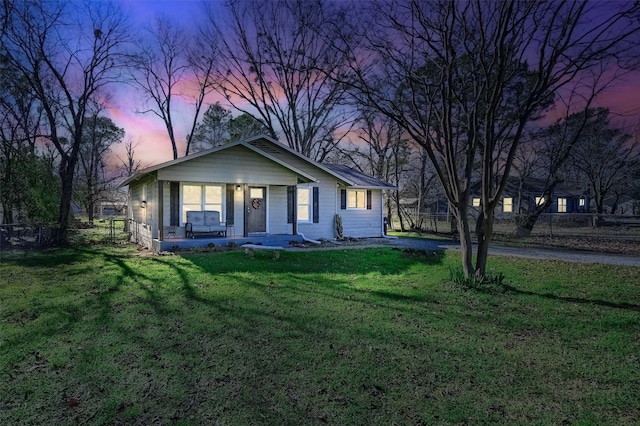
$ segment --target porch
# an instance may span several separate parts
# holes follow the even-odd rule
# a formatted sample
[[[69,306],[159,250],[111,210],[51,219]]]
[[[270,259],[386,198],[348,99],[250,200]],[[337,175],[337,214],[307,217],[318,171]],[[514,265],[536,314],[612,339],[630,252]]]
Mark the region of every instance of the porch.
[[[228,246],[232,243],[239,246],[250,243],[253,244],[268,246],[280,246],[285,247],[289,246],[292,241],[299,243],[303,243],[303,239],[301,235],[279,234],[261,234],[251,235],[246,237],[237,235],[223,237],[219,236],[204,235],[200,236],[196,234],[195,238],[187,238],[179,236],[174,238],[166,238],[161,241],[157,239],[152,239],[152,250],[155,252],[168,251],[177,247],[178,249],[203,248],[213,244],[217,247]]]

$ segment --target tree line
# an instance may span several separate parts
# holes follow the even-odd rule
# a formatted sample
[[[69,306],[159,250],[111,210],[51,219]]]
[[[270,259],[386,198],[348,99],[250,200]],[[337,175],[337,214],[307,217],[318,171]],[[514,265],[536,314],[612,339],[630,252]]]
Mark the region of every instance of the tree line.
[[[125,136],[101,117],[112,87],[126,85],[141,94],[137,112],[155,117],[165,125],[174,158],[252,134],[265,133],[314,160],[349,164],[399,187],[389,195],[388,213],[403,217],[400,199],[412,192],[421,206],[435,188],[440,188],[456,221],[465,276],[484,277],[496,211],[510,176],[545,176],[545,195],[568,178],[580,176],[592,186],[598,210],[607,194],[624,191],[624,176],[637,172],[637,134],[612,122],[610,111],[596,103],[603,91],[637,68],[640,6],[632,2],[534,1],[472,2],[403,0],[371,1],[366,4],[323,0],[255,2],[232,0],[223,5],[205,2],[195,24],[187,30],[166,16],[158,16],[142,31],[134,34],[118,2],[68,3],[7,0],[3,3],[0,59],[2,110],[2,201],[5,212],[16,203],[45,203],[46,196],[4,188],[36,187],[38,162],[47,163],[48,185],[58,185],[58,201],[49,199],[42,210],[57,213],[59,242],[65,239],[71,203],[78,181],[89,198],[98,167],[89,158],[105,151],[99,147],[87,148],[98,139],[113,143]],[[480,188],[480,215],[472,219],[469,209],[473,186]],[[543,202],[522,225],[519,234],[526,234],[546,207]],[[176,115],[188,116],[190,124],[185,136],[176,133]],[[207,104],[213,94],[220,95],[227,105]],[[472,257],[471,235],[478,241],[477,258]]]

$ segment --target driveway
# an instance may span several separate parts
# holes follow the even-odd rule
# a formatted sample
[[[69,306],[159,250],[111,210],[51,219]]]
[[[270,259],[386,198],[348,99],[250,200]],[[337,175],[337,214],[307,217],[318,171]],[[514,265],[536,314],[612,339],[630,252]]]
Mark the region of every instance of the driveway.
[[[489,249],[490,255],[507,256],[536,259],[558,260],[579,263],[589,263],[640,267],[640,258],[636,257],[601,253],[585,251],[575,251],[560,249],[551,249],[518,247],[502,246],[498,244],[492,244]],[[388,239],[390,245],[402,248],[408,248],[424,250],[445,250],[460,251],[459,243],[454,241],[446,240],[435,240],[420,238],[399,237],[395,239]]]

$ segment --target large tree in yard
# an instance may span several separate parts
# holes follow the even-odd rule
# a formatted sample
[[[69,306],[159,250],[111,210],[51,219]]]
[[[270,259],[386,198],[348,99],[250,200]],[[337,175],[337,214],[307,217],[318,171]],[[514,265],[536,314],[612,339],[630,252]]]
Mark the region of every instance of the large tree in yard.
[[[65,241],[72,200],[75,174],[85,129],[88,107],[91,102],[100,102],[107,85],[120,79],[122,52],[127,39],[127,29],[125,21],[119,10],[113,3],[105,2],[80,3],[61,1],[24,1],[13,2],[3,33],[0,53],[8,69],[26,85],[30,94],[36,98],[45,123],[40,130],[41,139],[54,147],[58,158],[58,172],[61,182],[61,188],[57,222],[58,226],[54,235],[54,243]]]
[[[640,142],[622,129],[613,125],[610,121],[609,110],[602,107],[598,112],[589,132],[585,132],[580,142],[572,152],[572,165],[586,180],[596,206],[599,220],[596,222],[601,224],[602,216],[605,212],[605,201],[609,195],[615,195],[611,213],[615,212],[619,197],[627,190],[632,190],[636,184],[631,177],[639,170],[640,160]]]
[[[87,210],[89,223],[93,223],[95,207],[98,202],[104,199],[105,195],[114,176],[110,177],[105,173],[106,168],[107,154],[114,145],[121,142],[125,133],[123,129],[117,127],[113,121],[107,117],[95,115],[87,119],[86,128],[83,135],[84,141],[81,145],[80,150],[78,176],[76,187],[76,192],[79,196],[79,200]]]
[[[587,83],[584,75],[613,56],[621,61],[629,57],[639,28],[637,21],[639,6],[632,3],[535,1],[467,2],[410,0],[378,3],[371,20],[361,16],[363,42],[355,47],[336,38],[335,44],[353,50],[350,56],[359,60],[350,62],[357,77],[353,84],[361,100],[397,122],[409,136],[424,148],[442,184],[457,224],[462,252],[462,265],[465,277],[485,278],[489,245],[493,234],[494,212],[499,203],[510,173],[517,150],[528,125],[541,117],[554,100],[557,93]],[[478,246],[475,264],[472,255],[472,226],[469,212],[470,189],[475,180],[480,182],[481,207],[475,228]]]
[[[191,102],[192,112],[189,129],[186,136],[185,155],[190,154],[192,140],[202,106],[207,95],[212,92],[214,84],[213,72],[216,59],[214,40],[193,34],[174,23],[167,16],[157,16],[152,25],[143,35],[137,45],[136,52],[130,58],[132,83],[143,93],[144,102],[138,112],[151,114],[161,119],[167,131],[174,159],[179,158],[178,142],[180,137],[176,132],[176,116],[179,112],[178,102]],[[181,107],[183,113],[187,108]]]
[[[321,161],[335,149],[342,136],[336,131],[351,120],[351,114],[340,107],[345,101],[347,87],[336,78],[344,74],[348,67],[349,58],[344,51],[333,47],[318,35],[342,16],[334,11],[335,4],[319,0],[303,2],[290,0],[277,0],[265,2],[249,2],[232,0],[228,4],[228,15],[221,16],[216,8],[209,8],[210,36],[219,40],[217,89],[236,110],[256,116],[269,130],[270,136],[276,138],[281,135],[289,147],[317,161]]]

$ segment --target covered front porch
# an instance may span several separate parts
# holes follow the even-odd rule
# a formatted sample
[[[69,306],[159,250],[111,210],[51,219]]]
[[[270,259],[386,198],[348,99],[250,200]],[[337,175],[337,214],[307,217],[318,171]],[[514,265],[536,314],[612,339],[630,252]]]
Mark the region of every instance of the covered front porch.
[[[206,235],[195,236],[194,238],[187,238],[180,236],[175,237],[171,236],[163,240],[153,239],[152,244],[152,250],[155,252],[168,251],[179,249],[181,250],[195,248],[240,246],[246,244],[253,244],[267,246],[277,246],[288,247],[292,242],[301,243],[304,241],[302,236],[298,235],[280,234],[262,234],[260,235],[251,235],[247,236],[231,235],[225,237]]]

